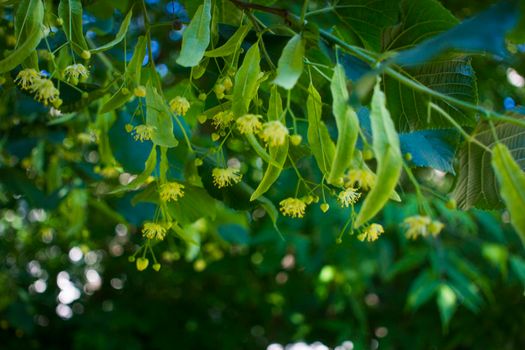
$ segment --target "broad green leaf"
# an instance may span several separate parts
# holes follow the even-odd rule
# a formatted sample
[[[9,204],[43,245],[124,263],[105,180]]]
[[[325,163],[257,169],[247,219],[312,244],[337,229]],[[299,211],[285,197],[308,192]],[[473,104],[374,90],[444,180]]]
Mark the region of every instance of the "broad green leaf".
[[[209,57],[223,57],[231,55],[239,50],[241,44],[251,28],[251,25],[246,24],[239,27],[234,34],[230,37],[226,43],[219,47],[205,52],[204,56]]]
[[[83,51],[88,50],[88,46],[83,33],[82,16],[82,4],[80,0],[61,0],[58,7],[58,12],[59,16],[63,21],[63,28],[66,36],[69,41],[72,48],[78,55],[81,55]]]
[[[475,52],[484,53],[491,53],[502,58],[509,54],[506,48],[505,37],[508,32],[515,27],[517,19],[520,15],[520,11],[518,1],[500,1],[500,2],[468,20],[458,24],[451,29],[441,34],[432,37],[413,48],[403,51],[392,60],[397,64],[404,65],[416,65],[424,63],[436,57],[444,52],[452,50],[464,53],[471,53]],[[436,10],[435,13],[439,12],[445,14],[443,10]],[[439,26],[436,20],[434,25]]]
[[[183,33],[181,52],[176,61],[179,65],[186,67],[192,67],[197,65],[203,57],[206,50],[210,42],[211,5],[211,0],[204,0],[204,4],[200,5],[190,23]]]
[[[235,81],[233,91],[232,110],[236,118],[239,117],[247,113],[251,102],[257,92],[259,84],[260,66],[260,53],[258,44],[256,41],[247,52],[241,65],[235,76]]]
[[[167,204],[168,209],[171,215],[177,220],[183,224],[189,224],[203,217],[214,219],[217,211],[217,201],[208,194],[204,188],[193,186],[188,184],[184,184],[184,196],[175,202],[172,201]]]
[[[376,184],[368,194],[365,199],[354,224],[356,228],[373,218],[384,206],[394,192],[400,177],[403,163],[399,142],[399,138],[387,107],[384,93],[381,91],[378,83],[375,88],[371,104],[371,119],[373,138],[373,148],[375,156],[377,160],[377,175]]]
[[[327,5],[326,11],[317,11],[312,17],[322,28],[331,29],[335,26],[336,32],[344,35],[345,41],[357,44],[361,44],[368,49],[375,51],[381,51],[382,34],[386,27],[394,25],[398,22],[399,4],[402,0],[354,0],[352,1],[334,1]]]
[[[283,50],[278,62],[277,74],[273,82],[274,83],[284,88],[289,90],[294,87],[303,71],[303,58],[305,54],[305,42],[300,34],[296,34],[288,41]]]
[[[444,329],[446,329],[457,307],[457,297],[453,289],[446,284],[441,284],[438,290],[436,299],[441,318],[442,324]]]
[[[490,209],[503,208],[503,204],[499,193],[498,186],[491,163],[491,155],[487,150],[482,148],[474,143],[465,142],[459,153],[457,170],[458,176],[452,196],[457,200],[458,207],[465,210],[474,207],[484,209]],[[522,170],[525,169],[525,130],[517,126],[505,123],[495,125],[497,135],[499,140],[508,147],[512,156]],[[495,144],[491,130],[488,123],[482,122],[471,135],[490,150]]]
[[[523,212],[525,208],[525,174],[517,163],[513,158],[509,150],[504,144],[498,143],[493,147],[492,162],[492,166],[496,175],[500,188],[500,193],[510,214],[512,225],[520,236],[525,245],[525,216]]]
[[[331,89],[333,100],[332,112],[335,118],[338,132],[338,136],[333,160],[330,172],[327,178],[327,182],[331,184],[341,184],[344,173],[350,166],[353,157],[359,130],[359,121],[356,113],[353,108],[349,105],[348,101],[349,97],[346,85],[345,72],[343,67],[338,63],[334,70],[334,74],[332,78]]]
[[[456,122],[463,126],[473,126],[476,122],[476,116],[473,111],[462,109],[448,103],[430,97],[411,88],[388,76],[383,77],[383,89],[387,97],[388,107],[398,131],[405,132],[415,130],[435,128],[450,128],[450,123],[437,112],[428,110],[428,105],[430,101],[437,104],[452,116]],[[401,22],[387,31],[383,38],[383,51],[411,49],[429,37],[446,31],[458,24],[458,20],[436,0],[406,0],[401,2]],[[457,55],[453,56],[441,57],[414,68],[403,67],[403,72],[425,86],[449,96],[475,104],[477,103],[477,91],[475,75],[469,59]]]
[[[127,33],[130,22],[132,18],[132,10],[130,10],[124,19],[121,25],[119,30],[116,35],[114,39],[108,43],[99,47],[90,51],[93,53],[96,53],[108,50],[115,46],[122,41],[125,37]]]
[[[132,95],[131,90],[141,82],[142,63],[146,52],[146,38],[142,36],[139,37],[131,59],[127,66],[127,68],[124,77],[125,84],[126,86],[122,86],[101,108],[100,113],[106,113],[119,108],[131,99]],[[128,91],[127,95],[121,90],[125,87]]]
[[[315,158],[319,168],[323,174],[328,175],[332,164],[335,152],[335,145],[331,139],[326,126],[322,120],[322,102],[321,97],[318,92],[311,83],[308,89],[307,108],[307,115],[308,123],[307,138],[312,152]]]
[[[154,128],[151,139],[154,144],[165,147],[174,147],[178,145],[178,142],[173,133],[173,122],[171,113],[164,99],[157,91],[150,81],[147,85],[146,90],[146,124]]]
[[[41,0],[24,0],[20,2],[17,10],[15,20],[15,33],[17,37],[17,45],[4,59],[0,60],[0,73],[4,73],[13,69],[33,54],[41,40],[42,36],[42,29],[44,14],[44,7]]]
[[[455,174],[455,170],[453,164],[456,154],[456,149],[460,141],[459,133],[454,129],[445,129],[441,130],[422,130],[399,134],[401,150],[403,154],[411,153],[410,165],[418,167],[428,167],[453,174]]]

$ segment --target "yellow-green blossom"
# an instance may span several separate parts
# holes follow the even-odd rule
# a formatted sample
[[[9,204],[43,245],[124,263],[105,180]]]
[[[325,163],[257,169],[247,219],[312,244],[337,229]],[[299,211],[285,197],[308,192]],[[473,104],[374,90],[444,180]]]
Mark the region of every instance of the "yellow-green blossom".
[[[143,236],[147,238],[148,239],[152,239],[163,240],[165,237],[167,232],[167,228],[157,223],[150,222],[146,222],[143,226],[142,231]]]
[[[154,132],[155,128],[152,126],[144,125],[142,124],[134,127],[135,134],[134,139],[137,141],[141,141],[141,142],[149,140],[151,140],[153,132]]]
[[[190,104],[188,100],[184,97],[180,96],[177,96],[170,101],[170,105],[171,111],[177,114],[178,115],[184,116],[190,108]]]
[[[162,185],[161,184],[160,191],[160,196],[161,200],[165,202],[172,201],[176,201],[184,196],[184,185],[181,184],[177,182],[169,182]]]
[[[367,169],[353,169],[348,172],[347,177],[346,183],[347,187],[350,187],[356,185],[361,189],[366,191],[371,189],[375,184],[376,179],[376,175],[371,171]]]
[[[406,237],[409,239],[416,239],[420,236],[425,237],[429,235],[429,234],[435,236],[439,234],[444,227],[444,224],[437,220],[433,221],[430,217],[426,216],[415,215],[407,218],[404,220],[403,225],[406,229]]]
[[[272,147],[279,146],[283,145],[285,141],[288,136],[289,132],[285,125],[284,125],[279,121],[269,121],[271,122],[263,123],[262,130],[259,134],[261,138],[267,145]]]
[[[262,125],[263,124],[259,121],[262,117],[263,116],[252,114],[247,114],[243,116],[239,118],[238,118],[236,122],[237,128],[241,134],[251,134],[256,133],[261,129]]]
[[[240,170],[232,167],[228,167],[226,168],[214,168],[212,171],[213,183],[219,188],[227,187],[237,183],[241,181],[242,177]]]
[[[15,82],[20,85],[21,89],[27,90],[31,89],[33,85],[36,80],[40,79],[40,73],[36,71],[37,70],[31,68],[27,68],[20,71],[15,79]]]
[[[51,80],[39,78],[34,80],[31,87],[31,91],[35,94],[35,99],[40,102],[47,106],[50,103],[54,104],[58,101],[60,101],[59,96],[59,90],[55,88],[54,84]]]
[[[89,72],[86,67],[82,64],[72,64],[74,65],[70,65],[65,68],[63,74],[66,81],[72,83],[73,85],[77,85],[79,81],[85,80],[89,75]]]
[[[221,111],[213,116],[213,120],[212,123],[216,129],[223,129],[229,126],[232,122],[234,118],[234,115],[232,111]]]
[[[306,203],[302,199],[289,197],[285,199],[280,202],[280,209],[284,216],[289,216],[295,218],[301,218],[305,216]]]
[[[352,187],[349,187],[339,193],[337,198],[339,202],[342,207],[348,207],[351,205],[355,204],[359,199],[361,195],[362,194],[358,192],[356,188]]]
[[[382,225],[374,223],[369,226],[360,234],[359,234],[357,238],[361,241],[367,240],[368,242],[372,242],[378,239],[381,234],[384,233],[384,229],[383,229]]]

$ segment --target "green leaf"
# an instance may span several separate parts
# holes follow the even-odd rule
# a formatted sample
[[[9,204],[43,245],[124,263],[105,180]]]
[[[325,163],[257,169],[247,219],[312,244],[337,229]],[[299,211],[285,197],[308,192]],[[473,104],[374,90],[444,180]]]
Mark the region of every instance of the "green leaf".
[[[130,10],[124,19],[121,25],[119,30],[116,35],[114,39],[108,43],[99,47],[90,51],[93,53],[96,53],[105,51],[110,49],[115,46],[122,41],[125,37],[127,33],[130,22],[132,18],[132,10]]]
[[[211,0],[204,0],[203,4],[199,6],[190,23],[183,33],[181,52],[176,61],[179,65],[186,67],[192,67],[197,65],[203,57],[206,50],[210,42],[211,5]]]
[[[444,329],[447,329],[450,321],[457,307],[457,297],[453,289],[446,284],[441,284],[438,290],[436,299],[441,318],[442,324]]]
[[[59,16],[63,21],[63,28],[66,36],[70,43],[73,50],[79,55],[81,55],[83,51],[88,50],[88,46],[83,33],[82,18],[82,4],[80,0],[61,0],[58,7],[58,12]]]
[[[308,89],[307,108],[307,115],[308,123],[307,138],[312,152],[320,170],[324,174],[328,176],[335,152],[335,145],[331,139],[326,126],[321,119],[322,115],[322,102],[321,97],[318,92],[311,83]]]
[[[154,128],[151,139],[154,144],[165,147],[174,147],[178,145],[178,142],[173,133],[173,122],[171,113],[163,97],[158,93],[156,88],[153,87],[150,80],[147,85],[146,90],[146,124]]]
[[[300,34],[296,34],[288,41],[283,50],[278,62],[277,74],[273,82],[274,83],[284,88],[289,90],[294,87],[303,71],[303,59],[305,52],[305,42]]]
[[[270,188],[279,177],[287,159],[289,146],[289,138],[287,137],[283,145],[275,147],[269,146],[269,153],[270,161],[261,181],[258,186],[252,194],[250,198],[250,201],[256,200],[269,190]],[[282,100],[277,88],[274,84],[271,89],[268,111],[268,120],[280,120],[283,115]]]
[[[352,42],[358,44],[363,44],[365,48],[380,52],[382,39],[381,37],[383,32],[386,27],[398,23],[399,4],[402,0],[354,0],[352,1],[334,1],[324,9],[314,12],[314,16],[316,23],[320,23],[321,27],[330,28],[336,27],[337,32],[345,34],[347,42]]]
[[[476,114],[472,111],[459,108],[448,103],[428,96],[400,83],[395,79],[384,75],[383,82],[383,88],[386,95],[389,109],[398,131],[403,132],[415,130],[435,128],[446,128],[452,126],[445,118],[435,111],[428,111],[428,103],[432,102],[437,104],[451,115],[457,123],[463,126],[474,126],[476,121]],[[401,23],[387,31],[388,35],[383,36],[383,51],[405,50],[415,46],[427,38],[448,30],[458,24],[458,20],[436,0],[406,0],[401,3]],[[403,71],[413,79],[430,88],[446,95],[475,104],[478,98],[475,75],[468,58],[457,56],[453,57],[443,57],[426,63],[416,68],[403,67]]]
[[[139,186],[143,185],[155,169],[157,162],[157,157],[156,146],[154,146],[151,151],[149,156],[145,163],[144,171],[128,184],[120,187],[111,192],[114,194],[123,192],[137,189]]]
[[[373,148],[375,156],[377,160],[377,177],[376,184],[368,194],[365,199],[354,224],[356,228],[373,218],[384,206],[391,197],[394,192],[400,177],[403,162],[399,142],[399,138],[388,110],[386,106],[385,96],[377,83],[374,90],[374,94],[372,98],[370,119],[371,119],[373,138]]]
[[[0,73],[4,73],[13,69],[33,54],[42,38],[42,29],[44,14],[44,7],[41,0],[22,0],[17,9],[15,19],[15,34],[17,38],[17,46],[4,59],[0,60]]]
[[[248,112],[250,104],[257,92],[259,84],[260,66],[260,53],[258,44],[256,41],[247,52],[240,67],[235,76],[235,81],[233,89],[232,111],[236,117],[240,117]]]
[[[241,44],[251,28],[251,25],[246,24],[239,27],[234,34],[230,37],[226,43],[219,47],[205,52],[204,56],[209,57],[225,57],[231,55],[239,50]]]
[[[99,113],[106,113],[119,108],[129,101],[133,95],[131,93],[130,89],[140,84],[141,80],[142,64],[146,51],[146,38],[142,36],[139,38],[132,57],[127,67],[124,78],[125,84],[107,101],[102,105]],[[128,89],[128,93],[126,94],[121,90],[125,87]]]
[[[458,157],[459,163],[457,168],[458,178],[453,192],[453,196],[456,200],[459,208],[466,209],[473,207],[484,209],[491,209],[502,208],[503,204],[498,190],[498,186],[491,163],[491,155],[487,150],[473,143],[466,142],[460,150]],[[522,170],[525,169],[525,129],[517,126],[505,123],[495,125],[497,135],[499,140],[508,147],[512,156],[519,165]],[[471,135],[490,150],[495,144],[493,136],[488,123],[482,122]]]
[[[436,293],[440,285],[440,283],[435,274],[428,270],[425,270],[415,279],[410,288],[407,301],[407,306],[413,310],[415,310],[430,300],[432,296]]]
[[[525,208],[525,174],[517,163],[513,158],[510,151],[504,144],[498,143],[493,147],[492,162],[492,166],[495,172],[500,188],[500,193],[510,214],[512,225],[520,236],[525,245],[525,216],[523,212]]]
[[[331,89],[333,100],[333,114],[335,118],[338,132],[338,137],[336,145],[334,157],[330,172],[327,178],[327,182],[331,184],[341,184],[344,173],[351,165],[358,136],[359,128],[359,121],[356,113],[352,107],[348,104],[349,95],[346,85],[345,72],[342,65],[337,64],[334,70],[334,75],[331,84]]]
[[[512,269],[525,288],[525,260],[518,256],[512,256],[510,259],[510,264]]]

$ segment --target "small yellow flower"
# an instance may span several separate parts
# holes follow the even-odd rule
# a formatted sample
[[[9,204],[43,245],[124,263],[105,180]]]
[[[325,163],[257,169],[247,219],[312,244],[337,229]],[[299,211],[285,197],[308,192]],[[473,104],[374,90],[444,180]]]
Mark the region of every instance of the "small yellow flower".
[[[212,172],[213,183],[219,188],[227,187],[240,182],[242,178],[242,175],[238,169],[230,167],[225,168],[214,168]]]
[[[439,221],[433,221],[429,216],[423,216],[417,215],[406,218],[403,223],[407,230],[406,233],[406,237],[409,239],[416,239],[420,236],[425,237],[430,234],[434,236],[438,235],[445,225]]]
[[[223,79],[222,84],[224,87],[225,91],[230,91],[233,86],[233,83],[230,77],[229,78],[228,76]]]
[[[186,98],[181,96],[177,96],[170,101],[170,105],[171,111],[177,114],[178,115],[184,116],[186,114],[190,107],[190,103],[189,102]]]
[[[153,126],[143,125],[144,124],[136,126],[135,127],[134,129],[135,133],[134,139],[137,141],[141,141],[141,142],[149,140],[151,140],[153,132],[154,132],[155,128]]]
[[[147,238],[148,239],[156,239],[162,241],[165,237],[167,232],[167,228],[157,223],[149,222],[145,222],[142,231],[143,236]]]
[[[59,100],[59,90],[55,88],[53,83],[51,80],[38,78],[39,79],[35,79],[31,87],[31,91],[35,94],[35,100],[42,102],[46,107],[49,103],[53,103]]]
[[[72,83],[73,85],[77,85],[79,81],[85,80],[89,75],[89,72],[85,66],[81,64],[72,64],[74,65],[70,65],[65,68],[63,73],[66,81]]]
[[[234,118],[233,112],[229,111],[221,111],[213,116],[213,120],[212,123],[216,129],[223,129],[229,126],[232,122]]]
[[[349,187],[356,185],[361,189],[366,191],[371,189],[375,185],[376,177],[374,173],[367,169],[353,169],[348,172],[347,177],[346,185]]]
[[[306,203],[302,200],[298,198],[286,198],[279,203],[281,207],[280,209],[284,216],[289,216],[295,218],[301,218],[305,216]]]
[[[329,210],[330,207],[328,203],[323,203],[324,204],[321,204],[320,208],[324,214],[325,213]]]
[[[382,225],[374,223],[369,226],[357,237],[360,241],[364,241],[365,239],[369,242],[372,242],[378,239],[381,234],[384,233],[384,229],[383,229]]]
[[[27,90],[31,89],[33,85],[36,80],[40,79],[40,74],[35,69],[29,68],[28,69],[24,69],[20,71],[15,79],[15,82],[19,84],[22,89]]]
[[[339,202],[342,207],[348,207],[351,205],[355,204],[359,199],[361,195],[362,194],[358,192],[356,188],[352,187],[349,187],[339,193],[337,198]]]
[[[146,95],[146,88],[143,86],[141,85],[134,88],[134,95],[137,97],[145,97]]]
[[[288,128],[279,121],[271,121],[264,124],[261,133],[260,131],[260,136],[265,143],[270,146],[274,147],[283,145],[289,133]]]
[[[292,145],[297,146],[301,144],[302,140],[302,136],[298,134],[293,134],[295,135],[290,136],[290,140],[292,144]]]
[[[172,201],[176,201],[184,196],[184,185],[181,184],[177,182],[169,182],[162,185],[161,184],[160,192],[160,196],[161,200],[165,202]]]
[[[262,125],[263,124],[259,121],[262,117],[263,116],[251,114],[247,114],[243,116],[239,118],[238,118],[236,122],[237,128],[241,134],[251,134],[256,133],[261,129]]]

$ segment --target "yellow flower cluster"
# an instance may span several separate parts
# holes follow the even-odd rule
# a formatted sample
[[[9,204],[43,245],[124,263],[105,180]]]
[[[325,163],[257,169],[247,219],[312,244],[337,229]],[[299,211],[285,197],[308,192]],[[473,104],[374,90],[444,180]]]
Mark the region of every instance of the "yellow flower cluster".
[[[372,242],[378,239],[381,234],[384,233],[384,229],[383,229],[382,225],[374,223],[369,226],[360,234],[359,234],[357,238],[361,241],[367,240],[368,242]]]
[[[302,199],[296,198],[286,198],[280,202],[280,209],[284,216],[289,216],[295,218],[301,218],[305,216],[306,203]]]
[[[212,121],[212,123],[216,129],[224,129],[229,126],[232,122],[234,118],[234,115],[232,111],[221,111],[213,116]]]
[[[240,182],[242,178],[242,174],[241,174],[239,169],[229,167],[225,168],[215,168],[212,170],[213,184],[219,188],[227,187]]]
[[[177,96],[170,101],[170,110],[178,115],[184,116],[186,114],[190,107],[190,103],[189,102],[186,98],[181,96]]]
[[[262,140],[268,145],[274,147],[283,145],[285,141],[289,134],[289,132],[285,125],[279,121],[269,121],[271,122],[263,123],[262,130],[259,134]]]
[[[66,81],[69,82],[74,85],[77,85],[79,81],[82,81],[86,79],[89,75],[89,73],[87,69],[84,65],[80,64],[72,64],[74,65],[70,65],[65,68],[63,74]]]
[[[423,216],[417,215],[406,218],[403,223],[407,230],[406,233],[406,237],[409,239],[416,239],[420,236],[425,237],[429,235],[436,236],[441,232],[444,227],[444,224],[437,220],[433,220],[427,216]]]
[[[362,194],[358,192],[356,188],[352,187],[349,187],[339,193],[337,198],[339,203],[343,207],[348,207],[351,205],[355,204],[359,199],[361,195]]]
[[[153,126],[151,126],[140,124],[142,125],[135,126],[134,129],[135,133],[134,138],[137,141],[141,141],[141,142],[149,140],[151,140],[153,133],[155,129]]]
[[[54,84],[50,79],[43,78],[35,69],[30,68],[20,71],[14,81],[24,90],[28,90],[35,94],[35,99],[47,106],[50,102],[56,109],[62,104],[62,100],[59,97],[59,90],[55,88]]]
[[[160,191],[160,196],[161,200],[165,202],[172,201],[176,201],[184,196],[184,185],[181,184],[177,182],[169,182],[162,185],[161,184]]]
[[[260,119],[263,117],[260,115],[251,114],[247,114],[238,118],[236,122],[237,128],[241,134],[251,134],[258,133],[262,126]]]
[[[146,222],[143,226],[142,232],[144,237],[148,238],[146,239],[151,239],[164,240],[165,237],[167,232],[167,228],[157,223],[150,222]]]
[[[346,178],[346,186],[349,187],[356,185],[361,189],[366,191],[371,189],[375,185],[376,177],[374,173],[367,169],[352,169],[347,173]]]

